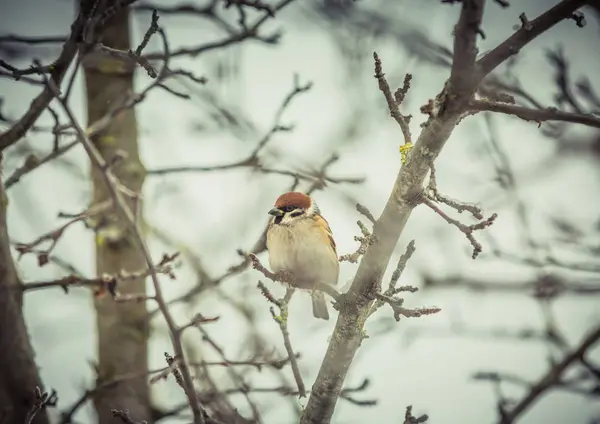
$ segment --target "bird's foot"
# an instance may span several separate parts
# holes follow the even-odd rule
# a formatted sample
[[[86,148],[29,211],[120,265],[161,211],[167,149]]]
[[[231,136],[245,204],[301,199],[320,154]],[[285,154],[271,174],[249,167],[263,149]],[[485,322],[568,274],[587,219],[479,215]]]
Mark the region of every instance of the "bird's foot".
[[[274,274],[275,280],[280,281],[278,282],[286,283],[291,285],[294,279],[293,273],[289,271],[285,270],[281,270],[283,271],[279,271]]]

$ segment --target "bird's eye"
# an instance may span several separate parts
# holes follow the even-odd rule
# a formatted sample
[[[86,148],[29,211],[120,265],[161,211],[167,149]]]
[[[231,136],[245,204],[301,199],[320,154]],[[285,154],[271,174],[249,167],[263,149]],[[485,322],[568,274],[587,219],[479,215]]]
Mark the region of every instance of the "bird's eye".
[[[294,210],[295,208],[292,206],[286,206],[283,208],[284,212],[290,212]]]

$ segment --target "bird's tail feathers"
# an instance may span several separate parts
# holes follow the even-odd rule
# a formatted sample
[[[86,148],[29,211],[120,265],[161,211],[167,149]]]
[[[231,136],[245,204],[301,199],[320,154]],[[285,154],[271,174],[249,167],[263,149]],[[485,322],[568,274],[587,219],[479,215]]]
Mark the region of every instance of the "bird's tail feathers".
[[[313,313],[314,317],[321,319],[329,320],[329,314],[327,304],[325,297],[323,293],[319,291],[314,291],[311,293],[312,301]]]

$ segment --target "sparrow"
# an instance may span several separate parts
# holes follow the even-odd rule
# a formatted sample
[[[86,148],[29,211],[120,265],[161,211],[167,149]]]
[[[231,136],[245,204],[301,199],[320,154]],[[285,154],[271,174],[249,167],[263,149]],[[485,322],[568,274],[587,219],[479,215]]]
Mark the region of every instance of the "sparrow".
[[[293,287],[311,291],[313,314],[316,318],[328,320],[329,314],[324,293],[314,289],[320,284],[336,285],[339,277],[339,265],[335,243],[332,232],[327,222],[320,213],[319,208],[311,197],[301,192],[287,192],[278,197],[273,208],[267,213],[273,216],[269,221],[266,244],[269,256],[269,263],[273,273],[287,274],[290,278],[289,284]]]

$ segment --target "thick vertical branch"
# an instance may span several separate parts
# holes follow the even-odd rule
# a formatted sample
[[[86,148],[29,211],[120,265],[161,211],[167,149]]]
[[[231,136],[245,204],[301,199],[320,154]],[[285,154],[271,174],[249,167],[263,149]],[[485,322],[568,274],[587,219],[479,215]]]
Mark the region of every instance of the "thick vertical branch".
[[[374,226],[373,235],[379,240],[368,248],[359,267],[344,305],[341,309],[331,341],[300,423],[305,424],[322,424],[330,422],[341,389],[355,354],[362,341],[364,324],[369,313],[372,300],[371,294],[381,285],[381,280],[403,229],[411,214],[422,191],[422,186],[429,169],[430,160],[438,155],[459,119],[461,113],[454,113],[432,121],[419,137],[411,154],[411,158],[401,168],[385,208]]]
[[[477,45],[477,34],[483,34],[480,27],[484,9],[484,0],[464,0],[461,5],[462,9],[460,17],[458,22],[454,29],[454,57],[451,70],[450,81],[456,90],[463,90],[473,85],[475,60],[478,52]]]
[[[22,313],[22,292],[11,254],[7,227],[6,212],[7,200],[3,184],[0,184],[0,358],[2,362],[0,370],[0,422],[13,423],[25,423],[27,415],[32,408],[36,401],[36,386],[42,387],[40,380],[27,330]],[[46,412],[43,408],[35,416],[31,424],[50,424]]]
[[[459,82],[447,102],[450,106],[443,115],[431,120],[421,133],[414,147],[409,160],[401,167],[388,201],[380,217],[374,225],[373,235],[378,240],[367,249],[339,315],[333,335],[306,408],[301,418],[300,424],[321,424],[330,422],[342,386],[357,350],[362,342],[364,325],[369,313],[374,293],[380,289],[382,278],[401,234],[422,193],[422,187],[431,162],[436,158],[459,120],[462,112],[460,105],[465,104],[472,95],[474,87],[470,90]],[[467,34],[455,34],[470,50],[472,41],[479,30],[478,23],[474,24],[471,19],[462,17],[455,31],[467,32]],[[462,14],[470,14],[473,10],[465,6]],[[471,75],[460,75],[461,80],[469,81]],[[457,55],[462,54],[462,50],[455,45]],[[474,60],[474,56],[467,54],[469,60]],[[475,1],[481,6],[482,1]]]
[[[147,368],[147,344],[149,329],[146,302],[126,303],[117,303],[109,296],[95,299],[98,337],[98,384],[125,373],[140,373],[140,378],[125,380],[97,392],[94,401],[100,424],[114,424],[122,422],[111,413],[111,409],[127,409],[135,419],[151,422],[148,385],[143,375]],[[134,92],[132,67],[123,66],[119,58],[105,55],[94,58],[95,53],[89,53],[83,61],[87,96],[88,122],[95,122],[107,114],[129,93]],[[141,191],[145,175],[145,170],[138,157],[138,135],[135,111],[131,108],[122,110],[106,129],[92,138],[95,146],[107,162],[111,163],[121,150],[127,156],[112,168],[114,172],[124,186],[136,194]],[[104,224],[96,232],[96,262],[98,275],[118,273],[122,270],[131,272],[146,267],[146,262],[127,230],[127,224],[115,212],[105,217]],[[129,11],[123,10],[108,25],[103,34],[103,45],[126,51],[130,49]],[[93,203],[97,204],[108,200],[110,196],[100,170],[92,166],[92,173],[94,194]],[[121,293],[145,293],[145,279],[141,278],[120,287]]]

